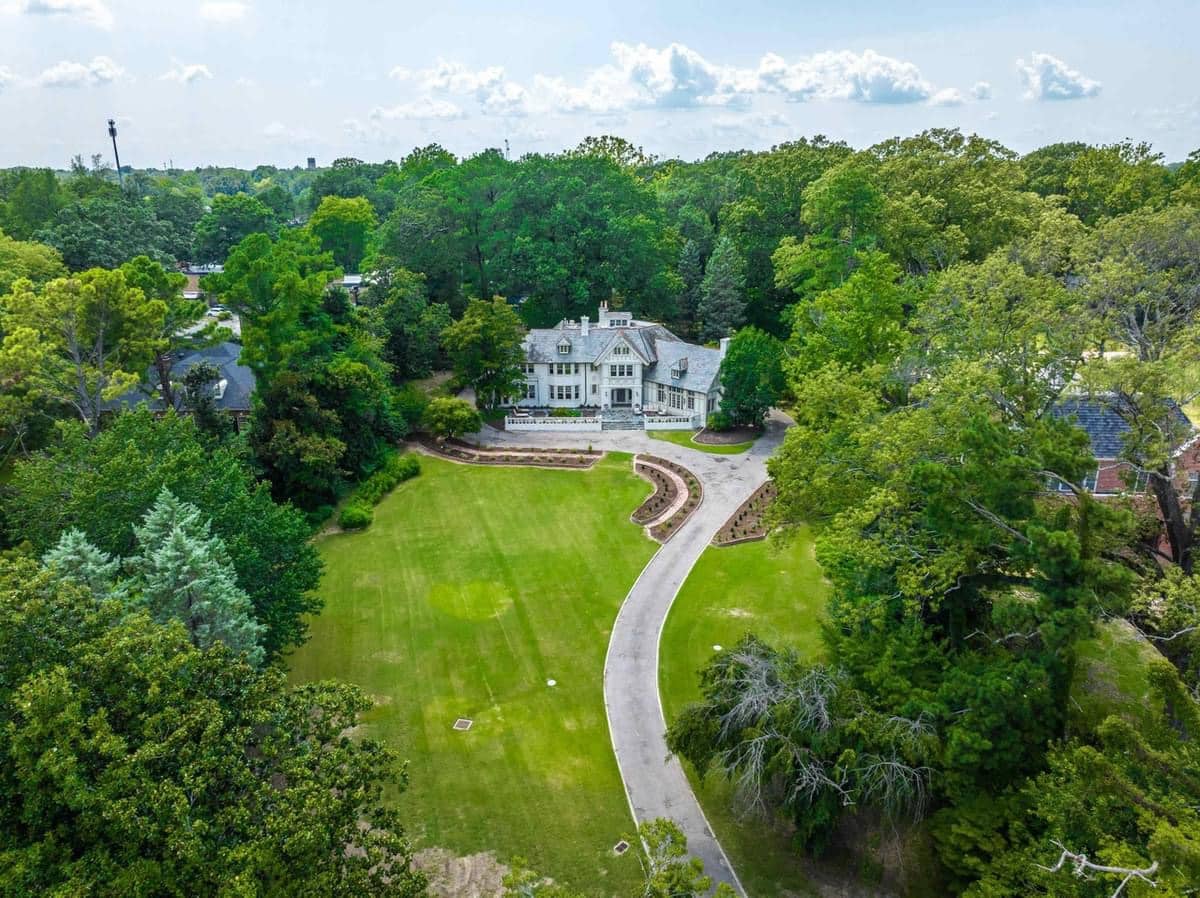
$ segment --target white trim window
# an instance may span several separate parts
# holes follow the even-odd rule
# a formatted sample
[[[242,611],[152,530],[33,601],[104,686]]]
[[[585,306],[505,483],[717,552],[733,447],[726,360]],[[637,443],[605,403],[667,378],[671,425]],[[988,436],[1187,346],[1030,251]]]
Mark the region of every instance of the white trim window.
[[[522,366],[523,373],[528,376],[535,375],[535,365],[532,363],[524,363]]]
[[[571,343],[566,340],[562,340],[557,345],[559,355],[568,355],[571,350]]]
[[[627,356],[631,354],[631,350],[629,346],[625,344],[619,344],[613,348],[612,355],[617,356]]]
[[[633,370],[634,366],[631,364],[609,364],[609,375],[614,378],[623,377],[634,377]]]
[[[557,376],[573,375],[575,373],[575,365],[572,363],[555,363],[551,365],[552,371],[551,373]]]
[[[579,399],[579,385],[554,385],[551,387],[552,395],[552,399],[556,401],[570,401]]]
[[[536,383],[526,383],[523,399],[528,400],[536,400]]]
[[[1080,484],[1081,488],[1090,492],[1095,492],[1098,481],[1099,467],[1084,476]]]

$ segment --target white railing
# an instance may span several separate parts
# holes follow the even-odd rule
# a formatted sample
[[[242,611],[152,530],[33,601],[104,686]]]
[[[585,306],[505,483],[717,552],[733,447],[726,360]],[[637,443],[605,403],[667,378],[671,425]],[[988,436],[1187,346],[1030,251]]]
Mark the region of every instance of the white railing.
[[[509,431],[595,432],[602,431],[602,420],[598,417],[545,417],[505,416],[505,429]]]
[[[644,427],[648,430],[682,430],[693,429],[698,426],[694,416],[689,416],[647,413],[644,417]]]

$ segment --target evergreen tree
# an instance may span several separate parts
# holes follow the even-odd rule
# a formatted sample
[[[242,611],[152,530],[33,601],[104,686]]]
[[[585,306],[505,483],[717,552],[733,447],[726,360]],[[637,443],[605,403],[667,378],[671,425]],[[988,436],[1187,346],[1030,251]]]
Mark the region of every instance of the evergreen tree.
[[[250,599],[237,585],[234,570],[222,540],[211,534],[209,523],[202,520],[198,508],[175,497],[165,487],[135,532],[140,552],[128,561],[142,602],[157,622],[181,619],[194,645],[204,650],[218,641],[243,654],[255,665],[261,664],[264,655],[259,640],[264,628],[254,619]]]
[[[118,574],[119,560],[93,545],[81,530],[73,528],[62,533],[56,545],[42,556],[43,564],[54,569],[61,577],[87,587],[98,599],[110,594]]]
[[[684,288],[680,300],[680,316],[688,322],[690,327],[694,327],[700,295],[701,285],[704,275],[704,266],[700,245],[694,240],[689,239],[685,243],[681,252],[678,269]]]
[[[700,298],[697,311],[702,339],[711,340],[727,336],[743,322],[745,313],[745,288],[744,265],[732,241],[726,237],[720,237],[717,242],[707,264],[700,291]]]

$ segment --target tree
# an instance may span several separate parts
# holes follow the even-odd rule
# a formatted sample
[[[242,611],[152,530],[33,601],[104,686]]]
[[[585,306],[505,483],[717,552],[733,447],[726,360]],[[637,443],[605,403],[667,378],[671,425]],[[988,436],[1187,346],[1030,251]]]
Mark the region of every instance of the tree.
[[[272,210],[277,221],[285,224],[295,216],[295,199],[289,191],[279,184],[272,184],[254,195],[257,199]]]
[[[210,534],[210,522],[202,520],[199,510],[193,505],[180,501],[165,487],[139,525],[134,530],[139,551],[126,562],[134,579],[131,590],[157,623],[180,620],[194,645],[204,650],[219,641],[257,667],[263,661],[263,651],[259,644],[263,628],[254,618],[249,597],[236,583],[236,576],[222,540]]]
[[[709,258],[701,286],[701,294],[697,310],[702,340],[710,340],[728,336],[744,321],[746,305],[744,295],[744,266],[732,241],[726,237],[720,237],[717,242],[712,254]]]
[[[241,587],[250,596],[256,620],[267,627],[260,642],[268,661],[305,640],[306,616],[318,612],[322,604],[315,591],[323,565],[309,541],[311,530],[299,510],[273,502],[268,485],[255,481],[242,452],[236,446],[207,447],[192,421],[170,413],[159,419],[145,409],[120,414],[92,440],[79,424],[61,423],[59,439],[44,451],[17,461],[0,507],[10,541],[28,541],[34,552],[43,553],[54,547],[63,532],[78,528],[100,551],[125,558],[135,553],[134,530],[165,487],[180,500],[196,506],[211,523],[211,533],[223,541]]]
[[[129,285],[140,289],[147,299],[161,302],[165,308],[154,349],[153,366],[160,398],[164,408],[179,408],[171,368],[181,352],[197,349],[213,343],[230,332],[220,328],[214,319],[198,327],[205,319],[208,307],[204,300],[184,298],[182,291],[187,279],[181,274],[166,270],[161,264],[145,256],[139,256],[123,265],[121,269]]]
[[[1102,218],[1124,214],[1140,209],[1150,211],[1165,203],[1170,187],[1170,174],[1165,165],[1161,153],[1155,153],[1147,142],[1135,144],[1127,140],[1113,145],[1086,148],[1073,159],[1066,182],[1068,209],[1087,224],[1094,224]]]
[[[452,322],[449,307],[439,303],[429,304],[426,295],[423,277],[403,269],[394,269],[386,273],[386,288],[374,287],[369,301],[380,292],[384,292],[384,298],[374,311],[378,319],[378,328],[384,340],[383,356],[392,367],[394,379],[398,382],[429,376],[441,357],[441,334]]]
[[[144,255],[161,262],[169,262],[173,259],[170,250],[174,236],[170,225],[156,219],[150,208],[123,195],[114,196],[99,193],[63,207],[51,222],[36,235],[37,239],[56,248],[71,271],[79,271],[97,267],[109,269],[115,268],[137,256]]]
[[[167,248],[171,255],[178,260],[191,260],[194,256],[193,238],[196,225],[206,212],[204,194],[199,188],[177,183],[171,180],[163,179],[149,197],[149,204],[157,220],[170,225],[171,235]]]
[[[42,555],[42,563],[62,578],[86,587],[98,601],[111,597],[119,576],[120,560],[102,551],[91,544],[84,533],[76,528],[63,532],[55,546]]]
[[[506,398],[515,395],[523,379],[521,366],[525,358],[521,346],[524,334],[520,318],[504,299],[496,297],[490,302],[472,300],[461,319],[448,326],[441,336],[457,376],[475,390],[477,405],[482,408],[494,408]]]
[[[182,380],[182,405],[189,413],[199,433],[204,435],[218,443],[230,433],[230,419],[218,409],[214,392],[214,388],[221,378],[220,369],[208,362],[199,362],[188,369]]]
[[[16,281],[25,278],[33,282],[36,287],[56,277],[62,277],[67,273],[60,255],[54,248],[41,243],[20,241],[12,238],[0,230],[0,295],[7,293]]]
[[[58,212],[68,201],[54,172],[49,169],[20,169],[13,174],[12,179],[0,183],[0,228],[17,240],[28,241],[54,219]]]
[[[0,561],[0,768],[0,894],[221,895],[230,894],[418,897],[425,880],[411,868],[411,851],[396,810],[384,807],[407,782],[393,752],[368,738],[346,738],[370,704],[356,688],[329,682],[289,688],[282,670],[258,670],[220,644],[204,651],[194,647],[180,623],[159,627],[143,613],[129,614],[120,601],[97,601],[91,593],[24,558]]]
[[[368,201],[363,197],[345,198],[334,196],[325,196],[308,222],[308,227],[319,239],[322,250],[332,253],[335,263],[347,271],[358,271],[366,250],[367,242],[377,223],[375,213]]]
[[[699,244],[690,238],[685,243],[681,252],[678,267],[678,272],[683,285],[683,290],[680,297],[679,312],[681,318],[687,322],[689,328],[694,328],[701,294],[701,286],[704,274],[704,262]]]
[[[167,309],[161,300],[147,300],[141,289],[128,283],[123,272],[93,269],[73,278],[58,278],[36,290],[30,281],[18,281],[10,293],[0,298],[6,334],[0,348],[0,380],[70,405],[94,434],[98,431],[103,403],[137,386],[152,357]]]
[[[739,330],[731,340],[721,364],[720,375],[722,392],[721,411],[733,426],[759,426],[770,410],[779,400],[785,385],[783,366],[783,347],[781,342],[752,326]]]
[[[441,440],[458,437],[464,434],[477,432],[482,425],[482,420],[477,410],[467,401],[451,397],[439,397],[430,401],[424,413],[424,424],[427,429]]]
[[[256,234],[273,235],[277,229],[275,216],[271,209],[257,199],[244,193],[231,195],[220,194],[214,197],[210,208],[196,223],[194,237],[194,250],[199,262],[223,263],[232,248],[251,235]]]

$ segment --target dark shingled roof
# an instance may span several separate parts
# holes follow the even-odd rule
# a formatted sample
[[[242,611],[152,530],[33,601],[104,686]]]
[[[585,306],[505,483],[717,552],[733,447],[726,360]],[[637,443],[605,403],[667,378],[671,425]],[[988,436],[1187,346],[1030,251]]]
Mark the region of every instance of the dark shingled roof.
[[[1057,418],[1070,419],[1088,434],[1093,455],[1096,459],[1117,459],[1123,447],[1123,439],[1129,428],[1125,421],[1114,411],[1110,404],[1100,399],[1074,398],[1060,401],[1051,411]],[[1182,410],[1176,405],[1171,405],[1178,422],[1190,433],[1195,428]]]
[[[248,412],[251,408],[251,400],[255,387],[255,376],[249,368],[239,363],[241,345],[228,340],[210,347],[183,354],[172,365],[171,373],[173,381],[180,382],[189,369],[204,361],[216,366],[226,383],[224,394],[215,402],[218,409],[234,412]],[[156,373],[151,368],[147,374],[147,385],[141,389],[130,392],[104,405],[107,410],[115,410],[125,407],[132,407],[144,401],[153,411],[163,410],[161,396],[149,386],[157,383]]]

